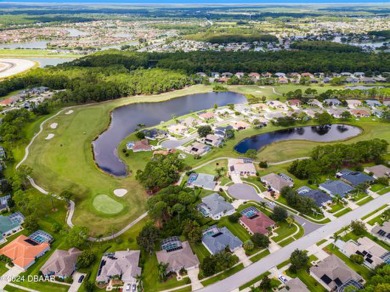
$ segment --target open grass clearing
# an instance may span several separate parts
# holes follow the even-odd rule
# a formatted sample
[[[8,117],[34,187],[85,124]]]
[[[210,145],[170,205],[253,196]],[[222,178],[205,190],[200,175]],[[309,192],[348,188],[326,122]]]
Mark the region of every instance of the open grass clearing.
[[[122,204],[116,201],[107,195],[103,194],[99,195],[97,195],[93,200],[93,205],[96,210],[103,213],[108,214],[116,214],[120,212],[124,208]]]

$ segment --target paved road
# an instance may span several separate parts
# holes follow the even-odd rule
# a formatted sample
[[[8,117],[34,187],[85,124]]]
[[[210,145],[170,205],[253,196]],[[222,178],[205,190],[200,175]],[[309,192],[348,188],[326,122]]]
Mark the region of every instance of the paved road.
[[[283,248],[259,261],[254,263],[235,274],[225,279],[204,288],[197,290],[203,292],[226,291],[231,291],[253,279],[257,276],[269,270],[273,267],[281,263],[285,260],[289,258],[290,254],[296,249],[304,250],[321,240],[333,234],[337,231],[346,226],[353,220],[359,219],[363,216],[390,202],[390,191],[386,194],[381,196],[327,224],[319,228],[315,231],[295,241]]]
[[[242,183],[243,184],[235,184],[230,186],[227,191],[231,196],[237,199],[246,200],[252,200],[258,202],[265,202],[267,206],[271,209],[278,205],[260,197],[254,187],[250,185]],[[301,225],[304,229],[304,234],[306,235],[316,230],[322,226],[322,224],[318,224],[314,223],[309,220],[299,216],[287,210],[289,214],[294,215],[295,221]]]
[[[161,142],[161,146],[164,148],[169,149],[175,149],[183,145],[196,138],[197,138],[198,135],[197,134],[193,134],[189,136],[182,139],[176,140],[178,139],[171,139]]]

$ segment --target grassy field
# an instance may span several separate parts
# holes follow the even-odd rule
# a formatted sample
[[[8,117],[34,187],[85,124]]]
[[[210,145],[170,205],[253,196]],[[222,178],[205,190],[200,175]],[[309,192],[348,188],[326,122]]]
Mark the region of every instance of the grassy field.
[[[0,56],[3,57],[40,57],[71,58],[77,58],[81,57],[81,55],[73,54],[57,53],[53,51],[49,50],[33,49],[0,49]]]
[[[123,204],[116,201],[112,198],[106,195],[102,194],[103,195],[97,195],[93,200],[93,205],[96,210],[103,213],[108,214],[116,214],[120,212],[123,208]]]
[[[66,110],[45,124],[43,132],[39,135],[31,147],[29,156],[25,164],[33,168],[32,176],[39,185],[51,192],[59,193],[65,190],[69,190],[76,194],[76,211],[72,221],[77,225],[87,225],[93,233],[104,234],[108,232],[111,227],[120,228],[140,215],[145,211],[146,193],[133,176],[122,178],[113,177],[99,170],[94,162],[91,142],[109,125],[110,117],[110,111],[119,106],[139,102],[158,102],[193,93],[210,91],[209,87],[201,86],[195,86],[189,88],[156,96],[140,96],[120,99],[103,103],[74,107],[72,114],[65,115]],[[126,212],[122,212],[118,215],[103,214],[93,207],[93,198],[100,194],[105,194],[125,206]],[[129,194],[119,199],[113,195],[113,190],[123,188],[129,190]],[[56,136],[50,141],[44,140],[48,133],[52,133]],[[23,154],[22,149],[18,149],[15,157],[20,159]],[[58,123],[58,127],[55,131],[49,127],[54,122]],[[33,124],[32,133],[36,132],[39,124]]]

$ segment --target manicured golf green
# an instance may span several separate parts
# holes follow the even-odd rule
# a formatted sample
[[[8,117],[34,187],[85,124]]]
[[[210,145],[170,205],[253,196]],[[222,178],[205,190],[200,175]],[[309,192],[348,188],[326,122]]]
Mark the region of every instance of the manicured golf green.
[[[103,213],[108,214],[116,214],[120,212],[124,207],[123,204],[120,203],[116,201],[107,195],[102,194],[95,197],[93,201],[93,205],[96,210]]]

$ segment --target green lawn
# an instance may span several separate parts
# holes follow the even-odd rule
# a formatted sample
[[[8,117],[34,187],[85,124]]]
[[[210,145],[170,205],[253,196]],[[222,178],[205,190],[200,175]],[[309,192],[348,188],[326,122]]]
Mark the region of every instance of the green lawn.
[[[226,227],[235,235],[242,241],[244,242],[250,239],[250,234],[246,231],[244,227],[243,227],[238,223],[231,223],[228,219],[227,217],[224,217],[220,219],[217,225],[219,226],[217,227]]]
[[[244,268],[243,264],[239,264],[228,270],[227,270],[220,274],[209,279],[202,281],[203,286],[207,286],[224,279],[236,273]]]
[[[319,246],[328,240],[324,239],[323,239],[316,243],[317,246]]]
[[[268,249],[254,256],[250,257],[250,260],[253,262],[259,261],[261,259],[269,255],[270,253]]]
[[[286,222],[277,223],[279,227],[273,232],[277,233],[277,235],[272,237],[272,239],[276,242],[278,242],[283,239],[286,238],[291,235],[297,231],[297,227],[294,225],[288,226],[290,225]]]
[[[376,192],[380,191],[381,190],[386,187],[387,186],[385,186],[381,184],[373,184],[370,188],[371,191]]]
[[[345,207],[346,206],[340,203],[334,203],[331,207],[331,209],[327,211],[330,213],[334,213],[338,211],[339,211]]]
[[[384,205],[379,208],[368,214],[361,218],[363,220],[364,220],[375,214],[380,211],[388,207],[388,205]]]
[[[344,209],[343,210],[338,212],[338,213],[333,216],[337,217],[340,217],[351,211],[352,211],[352,209],[348,207]]]
[[[250,281],[243,285],[239,287],[239,290],[244,290],[246,288],[250,287],[257,282],[261,281],[265,276],[269,276],[270,274],[270,272],[266,272],[256,277]]]
[[[146,193],[133,176],[118,178],[111,176],[98,169],[94,162],[91,143],[110,123],[110,111],[119,106],[143,101],[148,102],[157,102],[193,93],[210,91],[209,87],[201,86],[195,86],[189,88],[155,96],[140,96],[84,106],[73,107],[73,113],[68,115],[61,113],[44,125],[44,130],[37,138],[30,148],[30,155],[25,163],[33,168],[32,176],[40,186],[51,192],[59,193],[65,190],[69,190],[76,194],[76,211],[73,218],[73,223],[77,225],[88,225],[92,232],[107,233],[112,225],[119,229],[145,212]],[[93,207],[93,198],[100,194],[106,194],[125,206],[126,212],[122,212],[115,216],[102,214]],[[114,197],[113,191],[118,188],[123,188],[129,190],[128,194],[121,198]],[[49,141],[44,140],[48,133],[54,133],[55,137]],[[49,125],[54,122],[58,123],[58,128],[54,130],[50,129]],[[17,154],[14,158],[19,158],[23,155]],[[131,164],[132,170],[137,171]],[[19,153],[23,153],[20,148]]]
[[[360,206],[361,206],[369,202],[370,201],[374,200],[373,199],[371,196],[367,196],[367,197],[363,199],[358,202],[355,203]]]
[[[114,200],[114,199],[106,195],[102,194],[101,195],[97,195],[93,200],[93,205],[97,211],[107,214],[116,214],[120,212],[123,208],[123,204]]]
[[[294,274],[287,270],[286,273],[289,276],[293,278],[294,278],[298,277],[307,287],[309,290],[310,291],[314,291],[319,292],[326,291],[326,289],[311,276],[310,275],[306,270],[301,270]]]
[[[387,188],[384,188],[376,193],[380,194],[378,195],[382,195],[387,193],[390,192],[390,187],[385,187]]]

